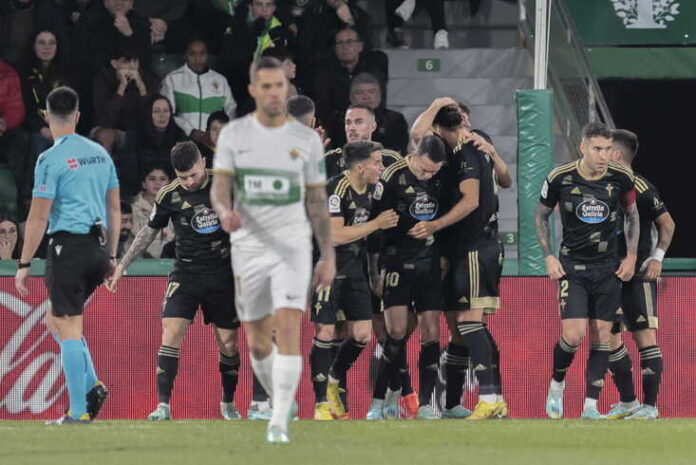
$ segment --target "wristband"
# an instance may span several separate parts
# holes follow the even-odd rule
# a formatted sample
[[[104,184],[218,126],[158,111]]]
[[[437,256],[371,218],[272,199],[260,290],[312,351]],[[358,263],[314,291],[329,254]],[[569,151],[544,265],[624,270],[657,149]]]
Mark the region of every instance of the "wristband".
[[[22,264],[21,260],[17,260],[17,268],[19,269],[30,268],[31,266],[31,262],[23,263]]]
[[[666,252],[662,249],[658,248],[656,248],[651,258],[657,261],[662,262],[664,258]]]

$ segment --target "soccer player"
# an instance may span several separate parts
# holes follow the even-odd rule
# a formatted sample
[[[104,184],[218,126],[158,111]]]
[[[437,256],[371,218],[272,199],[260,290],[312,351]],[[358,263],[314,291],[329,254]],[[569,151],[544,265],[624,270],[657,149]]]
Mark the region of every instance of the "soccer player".
[[[212,324],[219,351],[219,366],[223,391],[219,412],[225,420],[241,418],[234,401],[240,363],[237,341],[237,331],[240,325],[233,306],[234,282],[229,266],[230,247],[227,233],[222,230],[218,217],[211,207],[209,195],[213,173],[205,168],[205,162],[194,142],[187,141],[176,144],[171,151],[171,162],[178,178],[158,192],[149,221],[139,232],[108,283],[108,289],[115,293],[118,282],[130,264],[148,247],[160,230],[172,221],[175,231],[176,261],[165,292],[162,316],[162,344],[158,350],[156,375],[159,402],[155,410],[147,416],[150,421],[164,421],[172,419],[170,401],[173,387],[178,371],[180,348],[187,330],[200,306],[206,324]]]
[[[35,170],[35,183],[32,202],[26,225],[24,243],[15,279],[15,286],[20,295],[27,295],[26,279],[29,274],[31,260],[40,244],[47,227],[49,238],[45,281],[51,304],[51,315],[47,319],[48,326],[58,334],[62,365],[68,391],[70,407],[62,417],[49,423],[60,424],[89,423],[94,419],[106,397],[106,390],[98,381],[91,356],[82,333],[84,305],[93,292],[114,269],[109,257],[115,259],[118,246],[120,230],[120,212],[119,185],[112,159],[101,146],[75,133],[79,115],[79,97],[72,88],[58,87],[50,92],[46,99],[47,107],[46,118],[55,144],[39,156]]]
[[[640,220],[640,230],[634,278],[622,285],[621,306],[624,324],[615,324],[612,332],[611,351],[609,358],[609,369],[620,395],[620,400],[607,415],[607,419],[655,419],[660,415],[656,406],[663,366],[662,356],[656,337],[658,325],[657,306],[657,279],[661,274],[663,258],[671,242],[675,228],[675,224],[655,186],[645,178],[634,173],[637,195],[636,202]],[[613,161],[630,169],[638,151],[638,137],[628,130],[616,130],[612,132]],[[637,401],[633,386],[632,365],[628,352],[622,342],[620,332],[623,325],[628,328],[639,350],[641,362],[641,373],[644,399],[642,405]]]
[[[363,105],[350,105],[346,112],[344,122],[345,134],[347,142],[361,141],[371,141],[373,133],[377,130],[377,125],[374,112],[370,107]],[[339,174],[347,168],[345,158],[342,153],[342,148],[337,148],[326,153],[324,158],[327,172],[327,177],[331,178]],[[383,147],[382,154],[382,161],[385,168],[390,166],[393,163],[402,159],[401,155],[397,152]]]
[[[602,387],[609,361],[611,330],[615,313],[621,304],[621,281],[629,281],[634,274],[638,241],[639,224],[634,177],[630,169],[611,161],[612,132],[602,123],[590,123],[584,127],[580,147],[583,159],[565,164],[551,171],[543,184],[536,214],[536,229],[549,277],[559,282],[559,301],[561,321],[561,336],[553,351],[553,372],[546,403],[546,414],[553,419],[563,418],[563,396],[566,373],[587,330],[589,320],[591,346],[586,372],[586,394],[581,419],[595,420],[602,418],[597,409],[597,400]],[[548,219],[557,203],[560,207],[563,235],[559,259],[552,255]],[[619,263],[617,232],[617,218],[622,208],[626,216],[626,257]]]
[[[494,314],[500,305],[499,284],[502,269],[503,247],[498,236],[498,185],[508,187],[511,181],[506,164],[486,139],[464,127],[459,105],[444,105],[435,113],[432,124],[434,131],[454,151],[447,167],[453,206],[447,213],[435,220],[418,222],[409,232],[414,238],[424,239],[447,227],[450,269],[446,304],[451,335],[451,340],[445,361],[448,386],[446,406],[442,416],[449,418],[467,418],[477,420],[507,416],[507,406],[502,395],[497,344],[486,326],[485,314]],[[466,357],[470,354],[472,367],[479,383],[479,401],[472,415],[460,405]]]
[[[266,437],[269,444],[289,443],[288,424],[297,408],[293,400],[300,380],[302,361],[300,349],[300,330],[311,279],[312,229],[321,254],[314,271],[314,284],[322,288],[331,286],[335,273],[335,256],[326,201],[324,168],[322,163],[322,145],[318,135],[311,129],[288,117],[285,111],[288,83],[280,61],[270,57],[261,57],[251,65],[249,91],[256,104],[256,112],[231,122],[222,130],[214,163],[216,175],[213,181],[211,199],[225,230],[231,233],[233,271],[235,276],[237,313],[244,325],[253,369],[266,391],[271,395],[273,410]]]
[[[384,173],[375,193],[375,213],[385,210],[394,210],[399,216],[398,227],[384,232],[379,256],[381,261],[379,270],[371,269],[373,279],[382,280],[382,294],[385,310],[386,327],[388,334],[378,368],[377,379],[367,419],[384,419],[383,409],[388,380],[396,376],[400,365],[398,360],[405,360],[410,308],[414,308],[418,315],[421,343],[419,362],[420,395],[413,393],[404,398],[406,418],[435,419],[435,413],[429,403],[437,381],[439,357],[439,319],[443,304],[440,256],[435,238],[431,236],[423,240],[413,238],[407,233],[418,221],[432,220],[442,213],[442,205],[446,187],[442,179],[436,177],[446,158],[446,148],[441,139],[433,134],[422,139],[415,152],[389,167]]]
[[[287,110],[288,114],[303,124],[311,128],[314,128],[316,122],[315,113],[315,105],[311,98],[304,95],[297,95],[287,100]]]
[[[366,237],[377,231],[394,227],[398,219],[393,210],[387,210],[373,218],[372,210],[375,188],[384,169],[382,162],[382,145],[367,141],[347,142],[342,151],[349,169],[330,179],[327,185],[328,207],[330,213],[333,242],[336,248],[337,266],[336,277],[330,287],[315,290],[312,299],[312,320],[316,323],[318,335],[333,331],[338,320],[346,320],[348,338],[341,345],[333,362],[330,351],[313,352],[312,362],[316,401],[315,419],[324,419],[327,409],[334,418],[341,419],[346,418],[345,406],[339,394],[339,384],[371,338],[371,323],[372,315],[369,285],[365,271],[367,241]],[[322,386],[318,381],[319,373],[326,379],[325,392],[318,391]],[[315,347],[324,341],[316,337],[313,343]],[[327,349],[330,340],[326,340]]]

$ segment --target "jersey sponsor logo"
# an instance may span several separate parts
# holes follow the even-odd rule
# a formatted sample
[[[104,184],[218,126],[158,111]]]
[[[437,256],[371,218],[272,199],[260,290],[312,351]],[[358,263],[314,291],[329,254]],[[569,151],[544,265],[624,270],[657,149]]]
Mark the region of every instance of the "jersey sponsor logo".
[[[328,202],[329,212],[332,213],[340,213],[341,211],[340,204],[341,200],[339,196],[335,194],[329,197]]]
[[[549,188],[547,179],[545,180],[542,186],[541,193],[541,197],[545,199],[547,199],[548,195],[548,188]]]
[[[73,170],[78,168],[80,166],[79,161],[75,158],[69,158],[71,159],[67,159],[66,161],[68,165],[69,169]]]
[[[606,203],[596,199],[590,199],[579,204],[576,209],[576,214],[577,218],[586,223],[591,224],[596,224],[604,222],[609,217],[610,209]]]
[[[248,168],[239,168],[237,173],[238,178],[237,182],[242,194],[242,203],[249,205],[286,205],[299,202],[301,199],[300,177],[298,172]]]
[[[218,231],[221,227],[217,214],[212,210],[206,208],[195,214],[191,220],[191,227],[200,234],[210,234]]]
[[[417,197],[415,201],[410,205],[409,210],[410,215],[415,219],[421,221],[427,221],[431,220],[436,216],[438,209],[438,202],[427,194],[423,193]]]

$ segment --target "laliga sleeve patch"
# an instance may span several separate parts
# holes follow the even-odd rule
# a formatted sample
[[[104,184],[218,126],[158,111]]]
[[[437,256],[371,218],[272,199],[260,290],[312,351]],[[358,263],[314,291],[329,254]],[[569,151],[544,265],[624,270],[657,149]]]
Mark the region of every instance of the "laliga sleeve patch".
[[[340,213],[341,211],[340,205],[341,201],[341,199],[338,195],[334,194],[335,195],[331,195],[328,199],[328,203],[329,211],[331,213]]]
[[[378,182],[375,187],[375,189],[373,195],[373,199],[378,201],[381,200],[383,193],[384,188],[381,182]]]
[[[547,199],[548,195],[548,188],[549,188],[548,184],[548,180],[545,180],[542,186],[541,191],[541,197],[545,199]]]

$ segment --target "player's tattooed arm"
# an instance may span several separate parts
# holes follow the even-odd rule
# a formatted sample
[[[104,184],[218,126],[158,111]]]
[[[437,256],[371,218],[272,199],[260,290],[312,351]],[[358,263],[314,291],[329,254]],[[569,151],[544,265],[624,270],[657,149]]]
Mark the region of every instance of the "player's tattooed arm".
[[[116,267],[113,272],[105,281],[105,285],[110,292],[116,292],[118,282],[130,264],[138,257],[142,254],[153,241],[159,230],[150,227],[149,225],[145,225],[137,234],[129,249]]]
[[[308,218],[312,226],[313,231],[320,250],[320,259],[315,267],[312,285],[321,288],[326,288],[330,286],[334,279],[336,270],[335,266],[335,252],[332,242],[330,221],[325,190],[323,186],[307,187],[305,203]]]
[[[634,275],[637,256],[637,249],[639,237],[639,216],[636,201],[624,206],[625,214],[625,232],[627,252],[626,256],[622,261],[615,273],[617,277],[623,281],[629,281]]]
[[[540,203],[539,203],[537,207],[535,218],[535,227],[538,240],[544,257],[547,257],[553,254],[550,243],[549,218],[554,210]]]
[[[155,238],[159,230],[150,227],[149,225],[145,225],[137,234],[129,249],[120,262],[119,265],[125,269],[148,248]]]
[[[658,241],[657,248],[658,248],[666,252],[670,245],[672,240],[676,225],[673,219],[669,213],[665,212],[658,217],[655,221],[658,231]]]
[[[563,278],[565,272],[561,263],[553,254],[551,247],[549,223],[549,218],[553,211],[553,209],[544,205],[539,203],[536,211],[535,220],[535,224],[536,232],[542,252],[545,258],[546,271],[550,278],[556,280]]]

